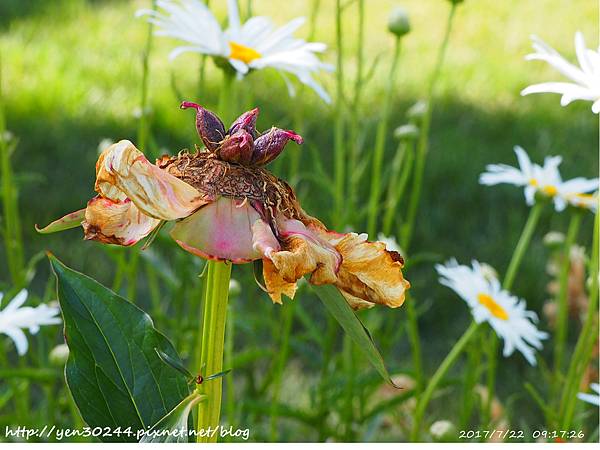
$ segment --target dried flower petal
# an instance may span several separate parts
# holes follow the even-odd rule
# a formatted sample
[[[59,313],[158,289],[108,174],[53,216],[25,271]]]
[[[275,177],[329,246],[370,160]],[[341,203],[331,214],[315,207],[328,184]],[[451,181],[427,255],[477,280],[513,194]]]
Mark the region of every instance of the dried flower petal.
[[[370,242],[366,240],[366,236],[353,233],[341,235],[334,233],[327,233],[330,243],[342,254],[342,262],[338,275],[338,280],[335,284],[348,300],[356,298],[361,299],[370,303],[381,304],[394,308],[401,306],[405,298],[405,291],[410,287],[410,283],[404,279],[401,269],[404,263],[403,259],[397,252],[387,251],[384,244],[380,242]]]
[[[133,245],[146,236],[161,222],[144,214],[129,199],[115,201],[99,196],[89,201],[85,213],[85,220],[82,224],[85,234],[85,239],[126,246]]]
[[[185,101],[180,106],[181,109],[194,108],[196,109],[196,128],[199,136],[206,147],[210,151],[215,151],[226,136],[224,125],[217,115],[198,104]]]
[[[149,162],[145,157],[130,141],[123,140],[106,149],[101,155],[97,163],[97,172],[96,189],[102,196],[110,198],[114,201],[129,198],[145,214],[158,219],[167,220],[173,220],[186,217],[202,205],[206,204],[207,200],[196,189]]]

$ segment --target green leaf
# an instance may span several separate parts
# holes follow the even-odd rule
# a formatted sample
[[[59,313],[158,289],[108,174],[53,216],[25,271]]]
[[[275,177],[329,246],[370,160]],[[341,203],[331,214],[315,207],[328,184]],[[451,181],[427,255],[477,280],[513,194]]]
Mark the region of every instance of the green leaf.
[[[366,328],[359,319],[338,290],[332,285],[311,285],[327,309],[334,317],[345,331],[355,343],[364,353],[367,359],[384,379],[393,386],[398,388],[400,387],[394,384],[385,366],[382,358],[372,339],[370,334]]]
[[[154,348],[166,354],[174,360],[179,361],[176,351],[168,340],[153,327],[152,320],[145,312],[92,279],[65,266],[53,256],[49,255],[50,262],[57,279],[57,291],[65,326],[65,338],[70,351],[65,371],[68,386],[84,420],[92,427],[131,428],[135,433],[99,437],[106,441],[136,441],[136,432],[141,429],[146,430],[159,421],[190,393],[185,377],[160,359]]]
[[[68,214],[61,218],[54,221],[48,225],[40,229],[36,224],[35,228],[38,233],[44,234],[48,234],[52,233],[66,230],[80,226],[82,221],[85,219],[85,208],[76,211]]]
[[[206,396],[195,391],[181,401],[178,405],[157,423],[141,438],[140,443],[186,443],[189,441],[188,428],[189,417],[193,407],[198,403],[206,399]]]

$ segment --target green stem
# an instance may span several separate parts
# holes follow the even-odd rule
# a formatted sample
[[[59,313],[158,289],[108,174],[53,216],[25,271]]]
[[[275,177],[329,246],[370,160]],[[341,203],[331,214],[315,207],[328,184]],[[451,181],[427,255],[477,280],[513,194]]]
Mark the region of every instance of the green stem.
[[[440,365],[430,380],[425,390],[419,399],[416,407],[411,438],[413,442],[417,442],[420,432],[421,424],[424,413],[433,393],[441,381],[457,359],[460,354],[470,340],[475,336],[480,325],[473,321],[454,346]]]
[[[336,72],[336,107],[334,129],[334,177],[335,199],[336,206],[335,209],[334,224],[338,225],[342,225],[343,220],[341,219],[344,209],[345,160],[344,125],[343,73],[343,46],[342,23],[342,0],[336,0],[336,43],[337,49]]]
[[[508,266],[502,285],[503,289],[510,291],[514,282],[517,272],[527,251],[542,212],[546,202],[543,200],[538,200],[530,210],[528,218],[525,224]],[[495,386],[497,363],[497,353],[499,342],[498,338],[494,331],[490,331],[488,346],[486,349],[486,355],[488,364],[487,369],[487,402],[484,407],[483,416],[483,423],[487,425],[491,417],[491,409],[495,390]]]
[[[389,236],[392,231],[393,222],[396,212],[397,205],[399,204],[405,192],[413,165],[414,155],[414,144],[413,140],[402,139],[399,144],[392,167],[392,173],[388,185],[388,189],[387,198],[385,204],[385,210],[383,224],[383,231],[384,235]]]
[[[600,222],[598,213],[596,213],[594,225],[592,257],[590,264],[590,274],[591,282],[588,307],[587,313],[583,327],[576,344],[565,380],[563,393],[561,399],[559,416],[562,420],[561,426],[569,428],[571,424],[577,399],[576,394],[586,367],[589,363],[598,334],[598,311],[599,277],[599,244]]]
[[[502,286],[505,290],[510,291],[523,258],[527,250],[545,204],[544,200],[538,200],[530,210],[529,215],[507,269]]]
[[[1,69],[2,67],[0,59],[0,166],[3,214],[4,229],[3,230],[6,254],[8,266],[12,282],[15,287],[23,285],[25,274],[25,267],[23,246],[18,205],[18,189],[14,181],[12,168],[10,158],[12,147],[8,144],[5,134],[6,128],[3,104]]]
[[[298,176],[300,165],[301,150],[298,148],[293,148],[289,150],[290,163],[290,167],[288,180],[293,187],[298,183]],[[305,105],[304,102],[296,102],[294,113],[294,131],[302,136],[305,132],[304,127]],[[316,21],[318,14],[320,4],[320,0],[313,0],[312,3],[309,25],[308,42],[313,40],[316,28]],[[301,85],[298,90],[297,98],[303,98],[305,86]]]
[[[358,23],[356,53],[356,76],[354,86],[354,95],[350,117],[351,122],[349,131],[350,135],[350,144],[349,167],[354,168],[358,167],[361,150],[361,137],[360,133],[361,129],[360,123],[361,115],[361,98],[364,75],[364,17],[365,15],[364,0],[358,0]],[[351,211],[355,210],[358,195],[359,181],[359,176],[353,170],[349,176],[349,187],[348,198],[349,206]]]
[[[200,368],[206,376],[223,371],[224,340],[230,277],[232,267],[231,263],[209,260],[208,265],[203,314],[203,320],[201,338],[201,349]],[[222,377],[198,385],[196,391],[207,396],[207,400],[198,409],[197,431],[215,429],[219,424],[221,408],[222,390]],[[202,433],[198,433],[198,442],[217,442],[218,433],[203,437]]]
[[[291,333],[293,323],[294,313],[296,302],[291,302],[284,306],[283,315],[281,340],[276,370],[273,382],[273,391],[270,415],[270,437],[271,442],[276,442],[278,437],[278,429],[279,401],[281,390],[283,377],[283,373],[289,354],[289,340]]]
[[[400,45],[401,39],[397,37],[395,43],[394,53],[389,75],[387,87],[385,93],[382,116],[377,129],[372,168],[369,204],[369,211],[367,225],[367,231],[370,237],[376,236],[377,226],[377,221],[380,203],[381,179],[383,159],[385,148],[386,136],[389,123],[395,78],[397,70],[400,52]]]
[[[582,216],[582,211],[577,210],[572,216],[569,225],[564,244],[563,258],[561,270],[559,277],[559,291],[557,299],[558,308],[557,315],[557,323],[555,335],[556,340],[555,344],[554,365],[555,375],[554,379],[556,384],[560,378],[562,363],[564,359],[564,354],[568,331],[568,287],[570,264],[570,251],[576,240],[580,227]]]
[[[420,198],[425,165],[428,148],[429,132],[431,122],[433,107],[433,99],[435,92],[435,87],[444,61],[456,8],[456,4],[452,3],[448,17],[444,37],[442,43],[439,49],[435,66],[431,76],[428,89],[426,110],[420,125],[420,131],[417,145],[415,169],[415,175],[413,181],[412,190],[408,208],[407,219],[405,224],[402,229],[401,238],[401,245],[404,251],[408,253],[410,245]]]
[[[419,336],[417,311],[414,304],[414,300],[407,292],[406,301],[407,325],[407,329],[410,343],[413,362],[416,385],[415,392],[420,393],[423,389],[424,380],[422,362],[422,355]]]

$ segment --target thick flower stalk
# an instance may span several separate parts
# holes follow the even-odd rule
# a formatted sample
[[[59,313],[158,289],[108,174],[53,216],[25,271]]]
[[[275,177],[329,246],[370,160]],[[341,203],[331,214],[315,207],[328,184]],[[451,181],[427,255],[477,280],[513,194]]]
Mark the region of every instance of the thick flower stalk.
[[[186,251],[206,259],[241,263],[262,260],[265,285],[272,302],[281,303],[282,294],[293,298],[300,278],[307,275],[312,284],[334,284],[354,309],[380,304],[395,308],[402,305],[409,284],[402,275],[403,260],[399,253],[387,250],[382,242],[368,242],[366,236],[353,233],[343,234],[328,230],[320,221],[304,212],[290,186],[263,167],[279,155],[290,140],[302,144],[302,138],[294,132],[274,127],[262,134],[256,131],[257,108],[243,114],[227,129],[215,114],[195,103],[185,102],[180,107],[196,109],[196,128],[205,148],[192,153],[184,151],[175,156],[164,156],[152,165],[130,141],[123,140],[107,148],[100,156],[96,166],[96,197],[90,200],[86,208],[59,219],[40,231],[51,232],[82,225],[86,239],[127,246],[134,244],[149,234],[164,221],[174,221],[170,236]]]

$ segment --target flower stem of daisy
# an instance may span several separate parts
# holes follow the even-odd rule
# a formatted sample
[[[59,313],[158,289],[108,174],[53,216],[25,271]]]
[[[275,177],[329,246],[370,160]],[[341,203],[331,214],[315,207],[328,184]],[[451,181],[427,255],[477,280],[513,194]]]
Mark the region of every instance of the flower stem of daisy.
[[[417,144],[416,157],[413,182],[406,221],[402,228],[401,235],[401,246],[405,252],[409,252],[409,249],[419,204],[428,146],[429,132],[431,122],[433,107],[433,97],[435,93],[435,88],[443,65],[451,31],[457,3],[453,2],[448,17],[444,37],[439,50],[435,66],[429,84],[427,96],[427,108],[420,124],[420,131]]]
[[[511,259],[504,278],[502,286],[505,290],[510,291],[523,258],[527,250],[543,209],[545,205],[544,201],[538,200],[530,210],[529,215]]]
[[[569,366],[565,381],[560,404],[558,420],[562,420],[561,427],[570,427],[573,417],[575,406],[577,400],[576,393],[586,368],[588,365],[593,352],[593,348],[597,340],[598,332],[598,306],[599,284],[599,244],[600,222],[598,213],[596,213],[594,225],[592,257],[590,264],[590,272],[591,284],[590,288],[588,308],[584,324],[576,344]]]
[[[418,441],[423,416],[429,402],[435,390],[446,374],[455,362],[467,344],[476,334],[480,325],[473,321],[471,324],[452,348],[431,378],[424,391],[417,402],[411,435],[411,440],[414,442]]]
[[[223,371],[224,340],[230,279],[232,264],[228,262],[212,261],[207,262],[208,266],[207,270],[202,324],[200,368],[204,375],[211,375]],[[197,385],[196,391],[207,396],[206,402],[199,406],[197,418],[197,430],[215,429],[219,424],[221,408],[222,390],[222,378],[217,378]],[[197,436],[197,442],[217,442],[217,434],[206,436],[199,432]]]
[[[559,277],[559,291],[557,299],[558,308],[557,315],[557,321],[555,339],[554,367],[555,373],[555,387],[558,387],[558,381],[560,377],[561,368],[564,357],[565,345],[567,337],[568,315],[568,287],[570,263],[570,250],[576,240],[580,227],[582,216],[582,211],[576,210],[571,217],[570,223],[568,229],[564,244],[563,258],[561,270]]]
[[[0,63],[0,161],[1,189],[3,208],[2,227],[4,238],[7,261],[12,282],[14,286],[21,286],[24,281],[25,269],[23,246],[18,205],[18,190],[14,182],[11,162],[10,157],[13,144],[9,143],[6,134],[4,111],[2,102],[1,75],[1,60]]]
[[[368,234],[372,237],[376,236],[377,223],[380,201],[382,165],[385,148],[386,136],[389,123],[395,78],[399,61],[401,37],[396,37],[393,57],[384,98],[382,116],[377,128],[374,152],[373,156],[368,218],[367,227]]]
[[[530,210],[528,218],[525,224],[508,266],[502,285],[503,289],[510,291],[523,258],[528,248],[545,204],[544,200],[538,200]],[[487,400],[483,410],[483,423],[488,425],[491,415],[491,410],[495,389],[495,385],[497,362],[497,355],[499,340],[495,332],[490,329],[488,344],[486,348],[487,366]]]
[[[343,8],[341,0],[337,0],[336,5],[336,41],[337,51],[336,74],[336,107],[334,129],[334,177],[335,199],[336,205],[335,209],[334,224],[341,225],[341,218],[343,214],[344,202],[345,168],[346,159],[345,156],[344,133],[345,124],[344,113],[343,84],[343,47],[342,24],[342,12]]]
[[[360,134],[361,130],[360,122],[361,116],[361,103],[364,80],[364,47],[365,9],[364,0],[358,0],[357,5],[358,11],[356,54],[356,73],[354,85],[353,97],[350,115],[349,137],[350,143],[349,168],[355,168],[359,166],[359,158],[362,148],[362,142]],[[349,176],[348,202],[350,211],[355,211],[358,194],[360,177],[356,171],[352,170]]]
[[[301,149],[295,148],[289,152],[290,158],[290,166],[288,179],[291,185],[295,187],[298,181],[298,175],[300,167]],[[305,129],[305,123],[304,121],[306,109],[304,102],[299,101],[295,103],[294,118],[294,125],[293,130],[300,135],[304,135]],[[309,22],[308,42],[313,41],[316,29],[316,22],[320,7],[320,0],[312,0],[311,10]],[[301,99],[304,98],[305,85],[301,84],[298,88],[297,98]]]

